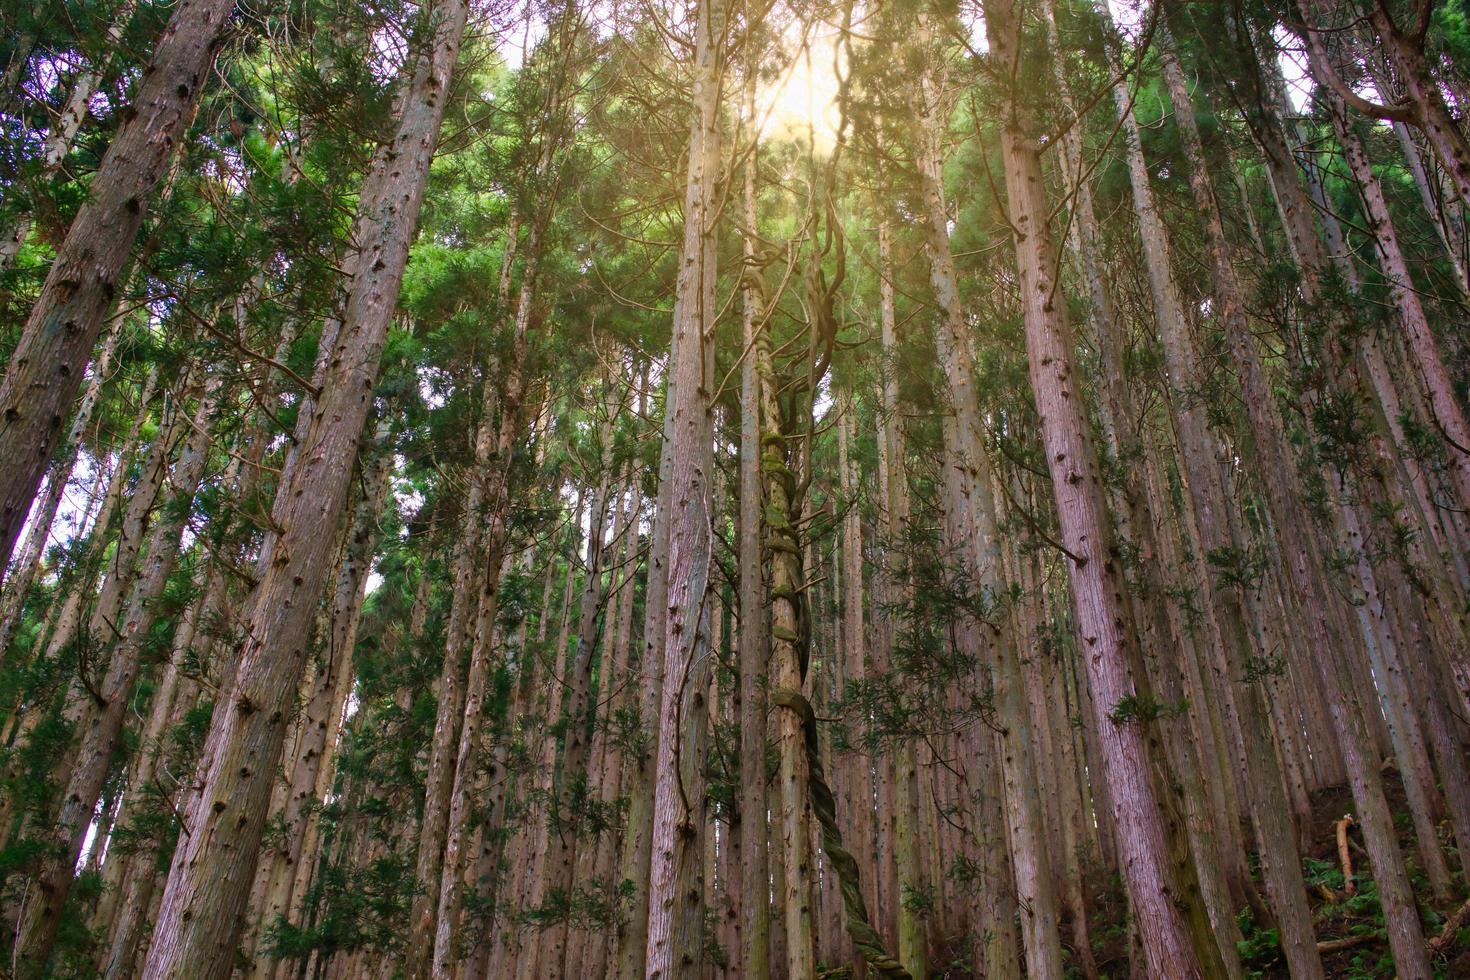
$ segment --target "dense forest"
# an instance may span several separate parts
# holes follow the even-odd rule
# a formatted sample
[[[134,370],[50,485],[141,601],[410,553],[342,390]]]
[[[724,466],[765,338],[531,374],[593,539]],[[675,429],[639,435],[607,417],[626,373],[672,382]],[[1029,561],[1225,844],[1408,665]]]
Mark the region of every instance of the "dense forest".
[[[1470,972],[1470,3],[1444,0],[0,0],[0,976],[286,980],[698,978],[1453,978]]]

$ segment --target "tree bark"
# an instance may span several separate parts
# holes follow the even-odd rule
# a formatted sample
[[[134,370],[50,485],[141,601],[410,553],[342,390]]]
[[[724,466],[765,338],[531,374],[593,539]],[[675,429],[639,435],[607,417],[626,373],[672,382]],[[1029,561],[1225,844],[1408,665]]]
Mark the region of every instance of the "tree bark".
[[[134,587],[114,641],[108,644],[107,673],[84,705],[78,728],[80,736],[73,765],[53,828],[49,833],[57,849],[54,857],[44,863],[38,876],[36,900],[27,904],[18,941],[22,961],[39,970],[48,960],[73,879],[74,870],[110,766],[111,759],[140,670],[146,642],[158,612],[158,602],[179,558],[180,534],[204,474],[212,442],[210,427],[223,384],[215,377],[197,407],[178,460],[168,482],[168,502],[148,535],[145,566]]]
[[[45,496],[29,518],[30,529],[22,552],[6,580],[0,612],[0,659],[4,659],[21,618],[27,596],[41,565],[59,507],[75,467],[80,440],[90,424],[122,332],[120,320],[115,322],[103,342],[93,366],[90,379],[67,434],[48,472]]]
[[[770,690],[804,696],[809,638],[801,604],[804,581],[800,527],[801,503],[794,490],[801,479],[799,450],[787,442],[792,433],[782,431],[783,414],[776,395],[781,383],[774,373],[769,338],[759,337],[755,353],[760,379],[764,536],[770,576]],[[814,905],[815,856],[808,799],[811,776],[801,717],[792,707],[779,707],[775,714],[778,762],[778,806],[774,808],[772,832],[784,852],[784,879],[774,883],[783,893],[787,977],[811,980],[816,972]]]
[[[1005,602],[1004,566],[992,489],[993,476],[984,444],[985,431],[978,400],[970,332],[960,300],[948,233],[948,217],[943,197],[939,119],[942,111],[939,105],[925,106],[920,169],[926,211],[923,229],[930,256],[930,280],[943,318],[934,331],[936,352],[945,369],[954,424],[945,428],[947,456],[945,465],[955,478],[947,483],[961,496],[950,504],[966,524],[962,562],[981,602]],[[1028,972],[1038,976],[1058,976],[1063,972],[1058,909],[1047,853],[1046,822],[1037,785],[1037,770],[1042,764],[1024,706],[1024,673],[1014,643],[1014,609],[1006,606],[1000,631],[973,621],[966,628],[981,631],[982,669],[992,669],[1002,747],[1002,767],[1013,874]],[[923,959],[905,963],[914,976],[926,976]]]
[[[301,446],[300,461],[278,493],[271,520],[281,532],[260,574],[250,626],[240,654],[230,703],[220,705],[212,721],[201,768],[201,789],[184,815],[189,831],[175,854],[144,976],[152,980],[175,977],[221,978],[228,972],[266,815],[266,802],[284,738],[288,703],[304,668],[305,648],[317,597],[329,568],[330,536],[321,532],[340,521],[377,370],[417,220],[467,14],[463,0],[447,0],[425,12],[428,49],[418,58],[407,86],[391,150],[363,183],[364,209],[354,229],[359,248],[358,270],[342,298],[343,316]]]
[[[700,0],[694,21],[693,101],[684,210],[684,231],[676,289],[673,340],[667,371],[672,388],[666,411],[665,447],[670,457],[668,511],[657,518],[667,524],[667,613],[661,645],[664,664],[654,778],[645,973],[649,980],[697,977],[702,969],[704,897],[697,880],[702,859],[703,782],[686,779],[702,772],[703,760],[683,757],[695,747],[681,742],[690,721],[699,726],[704,696],[699,684],[701,660],[707,653],[700,640],[711,547],[708,502],[712,463],[712,436],[709,405],[713,352],[707,339],[717,313],[715,227],[720,160],[720,65],[725,32],[725,0]]]
[[[1038,147],[1022,127],[1013,102],[1002,127],[1002,142],[1010,220],[1014,232],[1031,383],[1036,400],[1073,595],[1073,603],[1092,690],[1094,727],[1100,742],[1134,919],[1139,924],[1145,959],[1154,975],[1187,978],[1224,975],[1215,943],[1193,940],[1189,920],[1200,897],[1187,889],[1173,860],[1191,861],[1187,856],[1170,856],[1166,805],[1152,775],[1158,761],[1148,735],[1149,719],[1127,716],[1127,706],[1139,700],[1138,679],[1132,676],[1136,640],[1123,595],[1126,588],[1109,531],[1100,473],[1080,401],[1075,396],[1075,343],[1064,307],[1056,303],[1055,262]],[[1012,0],[988,0],[984,7],[992,55],[1004,64],[1019,56],[1019,25]]]
[[[82,380],[152,194],[182,142],[214,54],[221,43],[233,0],[181,0],[157,44],[125,123],[107,151],[90,185],[90,192],[61,245],[0,384],[0,416],[6,421],[0,432],[0,564],[8,564],[14,545]]]
[[[603,451],[599,486],[594,490],[589,508],[585,572],[578,613],[577,634],[567,673],[563,675],[567,690],[557,727],[563,731],[563,747],[559,773],[554,785],[546,870],[546,894],[570,899],[576,886],[573,877],[579,834],[575,801],[588,791],[588,733],[597,708],[591,698],[593,655],[597,645],[599,616],[602,609],[606,519],[613,472],[611,454],[613,431],[619,400],[612,378],[607,378],[599,443]],[[566,975],[567,945],[570,924],[562,917],[548,925],[541,942],[542,978],[557,980]]]
[[[741,931],[745,947],[738,951],[743,975],[754,980],[769,980],[769,937],[771,926],[767,818],[766,751],[766,674],[769,657],[768,613],[762,544],[763,508],[760,463],[760,384],[753,352],[764,301],[759,286],[759,270],[755,268],[757,223],[757,157],[753,155],[744,172],[743,207],[742,339],[745,355],[741,365],[740,409],[738,553],[740,789],[739,816],[743,861],[741,867]],[[746,90],[747,112],[754,118],[754,75],[751,71]]]
[[[1252,765],[1262,768],[1250,782],[1247,793],[1264,874],[1282,933],[1283,947],[1293,971],[1306,978],[1323,976],[1285,795],[1285,784],[1270,737],[1270,725],[1259,677],[1265,655],[1255,646],[1240,592],[1247,586],[1228,583],[1207,562],[1243,552],[1224,516],[1229,504],[1220,476],[1206,412],[1198,393],[1205,387],[1204,372],[1191,340],[1172,266],[1168,235],[1157,212],[1130,94],[1120,85],[1115,91],[1153,304],[1172,390],[1168,403],[1187,493],[1186,524],[1194,555],[1194,578],[1199,584],[1213,642],[1220,653],[1233,689],[1223,705]]]
[[[864,562],[859,494],[860,474],[854,451],[857,431],[853,393],[849,387],[842,390],[839,426],[839,485],[842,505],[845,509],[842,533],[842,643],[838,649],[843,671],[843,685],[840,694],[845,698],[851,695],[855,683],[866,678],[867,642],[864,611]],[[842,761],[841,769],[846,790],[844,802],[848,817],[849,851],[865,858],[871,858],[872,789],[866,752],[849,749]],[[865,980],[868,965],[859,953],[851,952],[855,980]],[[839,908],[834,913],[834,921],[840,922],[840,898],[836,898]]]
[[[320,660],[312,690],[301,717],[301,733],[296,743],[279,847],[274,851],[258,929],[266,933],[281,921],[303,927],[299,913],[306,886],[317,857],[318,827],[324,782],[330,780],[346,702],[353,685],[354,647],[371,564],[392,474],[392,455],[386,419],[380,421],[374,447],[364,447],[363,458],[370,463],[364,491],[346,541],[331,598],[317,630]],[[264,980],[286,966],[257,947],[252,976]]]
[[[1282,567],[1299,604],[1314,656],[1320,695],[1327,702],[1374,865],[1397,967],[1404,978],[1429,977],[1428,964],[1417,914],[1398,845],[1373,748],[1364,724],[1365,708],[1344,682],[1354,669],[1352,655],[1357,652],[1330,607],[1333,600],[1312,535],[1312,522],[1302,504],[1296,468],[1284,446],[1281,422],[1245,317],[1242,298],[1205,165],[1203,147],[1194,123],[1193,105],[1183,73],[1170,52],[1164,55],[1164,75],[1186,152],[1196,207],[1204,220],[1219,320],[1224,328],[1250,421],[1258,467],[1271,476],[1263,482],[1283,557]]]

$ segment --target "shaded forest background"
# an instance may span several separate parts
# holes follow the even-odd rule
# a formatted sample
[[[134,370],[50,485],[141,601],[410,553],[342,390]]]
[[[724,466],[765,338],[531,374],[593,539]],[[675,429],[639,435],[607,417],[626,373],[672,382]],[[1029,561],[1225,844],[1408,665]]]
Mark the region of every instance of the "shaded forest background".
[[[1470,975],[1470,29],[1464,0],[882,0],[8,1],[0,7],[0,792],[0,975],[123,978],[985,977],[1453,977]]]

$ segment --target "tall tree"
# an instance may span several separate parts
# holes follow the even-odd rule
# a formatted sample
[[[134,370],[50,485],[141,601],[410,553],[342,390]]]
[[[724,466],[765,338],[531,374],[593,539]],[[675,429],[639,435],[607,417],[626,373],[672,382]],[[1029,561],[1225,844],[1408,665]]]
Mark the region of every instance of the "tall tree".
[[[330,345],[298,459],[307,461],[290,473],[290,483],[280,489],[270,518],[281,533],[255,588],[254,613],[238,661],[230,704],[221,705],[210,727],[200,788],[183,817],[191,830],[173,859],[144,977],[223,976],[229,971],[249,881],[239,864],[253,868],[263,827],[271,779],[282,749],[288,701],[301,674],[316,596],[329,569],[329,539],[318,531],[340,521],[362,430],[372,403],[372,387],[407,259],[467,17],[466,3],[447,0],[423,10],[418,47],[405,83],[397,129],[365,179],[356,229],[355,273],[344,289],[341,326],[323,341]]]
[[[666,549],[667,619],[660,644],[663,663],[653,801],[645,972],[651,979],[696,976],[702,964],[704,899],[699,880],[702,862],[703,764],[689,731],[704,726],[708,648],[705,637],[706,595],[712,546],[708,498],[713,460],[709,397],[712,366],[708,335],[718,311],[715,294],[717,195],[722,166],[720,109],[726,50],[727,14],[722,0],[700,0],[692,26],[694,31],[688,167],[683,210],[684,232],[680,253],[667,381],[664,451],[669,457],[667,510],[661,507],[656,519],[667,528],[667,537],[655,545]]]
[[[36,491],[83,379],[153,193],[183,142],[234,5],[230,0],[189,0],[179,4],[157,43],[124,125],[110,145],[90,185],[88,197],[69,228],[0,383],[0,413],[6,421],[0,435],[0,560],[8,563]]]

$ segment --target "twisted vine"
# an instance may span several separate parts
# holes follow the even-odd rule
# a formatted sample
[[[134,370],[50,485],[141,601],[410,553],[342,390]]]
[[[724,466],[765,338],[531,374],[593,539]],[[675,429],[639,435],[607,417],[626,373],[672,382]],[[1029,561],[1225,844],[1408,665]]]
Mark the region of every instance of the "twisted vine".
[[[774,688],[768,693],[771,703],[795,711],[801,718],[809,770],[810,800],[813,812],[822,829],[822,849],[837,876],[846,914],[846,928],[857,950],[879,976],[893,980],[911,980],[910,974],[885,948],[881,938],[871,924],[861,891],[860,870],[854,857],[845,847],[840,829],[837,823],[835,798],[826,781],[820,757],[815,712],[808,700],[799,692],[786,688]]]

